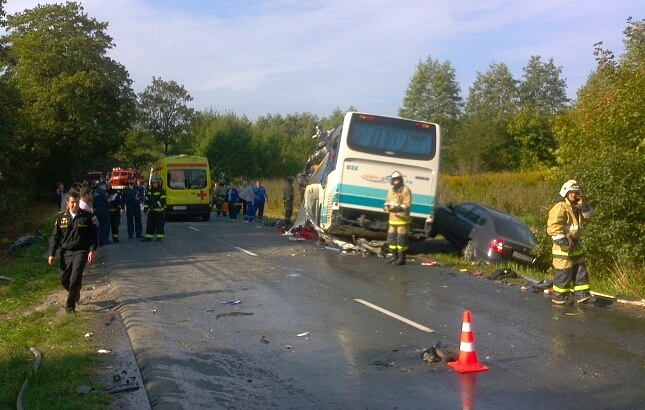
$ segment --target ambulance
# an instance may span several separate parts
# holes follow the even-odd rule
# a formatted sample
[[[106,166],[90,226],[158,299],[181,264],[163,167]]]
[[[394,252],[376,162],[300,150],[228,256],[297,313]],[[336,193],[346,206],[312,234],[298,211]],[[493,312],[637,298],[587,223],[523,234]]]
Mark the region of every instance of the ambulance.
[[[205,221],[209,221],[211,210],[209,202],[212,191],[210,172],[208,161],[206,157],[182,155],[164,157],[151,169],[150,179],[157,177],[161,180],[161,186],[166,192],[166,207],[165,211],[166,217],[183,215],[190,216],[200,216]]]

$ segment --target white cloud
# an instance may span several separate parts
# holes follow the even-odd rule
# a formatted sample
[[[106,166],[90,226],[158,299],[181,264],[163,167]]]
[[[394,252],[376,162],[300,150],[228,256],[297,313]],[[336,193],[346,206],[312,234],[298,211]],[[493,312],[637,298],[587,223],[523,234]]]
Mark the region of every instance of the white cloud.
[[[109,54],[128,69],[138,92],[151,82],[153,76],[179,82],[193,95],[195,109],[214,107],[254,117],[268,113],[312,112],[324,117],[337,107],[344,109],[350,105],[382,114],[395,114],[418,62],[430,56],[441,61],[450,60],[456,71],[464,96],[478,71],[485,72],[492,61],[506,63],[518,79],[531,55],[541,55],[544,62],[553,56],[556,66],[562,66],[572,97],[594,67],[593,44],[601,40],[618,54],[627,17],[643,10],[633,1],[515,0],[463,1],[353,1],[241,0],[237,1],[169,0],[90,0],[81,2],[89,16],[109,23],[108,31],[117,46]],[[10,0],[5,8],[11,13],[35,6],[39,0]]]

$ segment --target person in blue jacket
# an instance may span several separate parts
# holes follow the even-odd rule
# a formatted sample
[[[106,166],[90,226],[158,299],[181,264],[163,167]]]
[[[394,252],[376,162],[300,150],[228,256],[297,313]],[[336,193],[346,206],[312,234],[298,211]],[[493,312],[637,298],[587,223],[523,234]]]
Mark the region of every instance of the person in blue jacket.
[[[94,191],[92,197],[92,203],[94,211],[94,215],[97,217],[99,225],[98,232],[99,242],[99,246],[102,246],[110,244],[109,238],[110,230],[110,203],[111,201],[106,190],[107,186],[107,182],[104,180],[100,180],[97,187]]]
[[[265,188],[261,184],[261,180],[256,181],[256,185],[253,189],[254,197],[254,203],[253,205],[254,209],[257,213],[257,217],[261,222],[263,219],[264,209],[266,201],[268,201],[268,197]]]
[[[240,199],[239,192],[232,181],[229,184],[229,186],[226,197],[226,200],[228,204],[229,212],[229,220],[237,220],[237,216],[239,212],[240,206],[239,201]]]

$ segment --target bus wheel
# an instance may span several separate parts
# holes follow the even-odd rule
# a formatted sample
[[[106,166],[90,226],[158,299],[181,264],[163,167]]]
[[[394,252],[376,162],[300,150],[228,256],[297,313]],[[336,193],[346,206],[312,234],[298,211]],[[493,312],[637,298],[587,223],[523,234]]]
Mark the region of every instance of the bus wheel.
[[[204,222],[208,222],[210,219],[210,213],[206,214],[203,214],[202,217]]]

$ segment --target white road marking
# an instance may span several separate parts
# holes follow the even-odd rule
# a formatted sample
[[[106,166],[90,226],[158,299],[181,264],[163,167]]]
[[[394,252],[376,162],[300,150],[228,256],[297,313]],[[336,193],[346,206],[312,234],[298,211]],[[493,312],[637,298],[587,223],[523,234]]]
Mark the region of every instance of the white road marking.
[[[361,299],[354,299],[355,301],[378,311],[412,326],[422,331],[430,333],[434,333],[435,331],[429,328],[410,320],[392,312],[371,303]]]
[[[195,231],[199,232],[199,230],[198,229],[191,226],[189,226],[189,229],[193,229]]]
[[[254,253],[239,247],[233,247],[236,249],[243,252],[248,254],[252,256],[258,256],[258,255]]]

